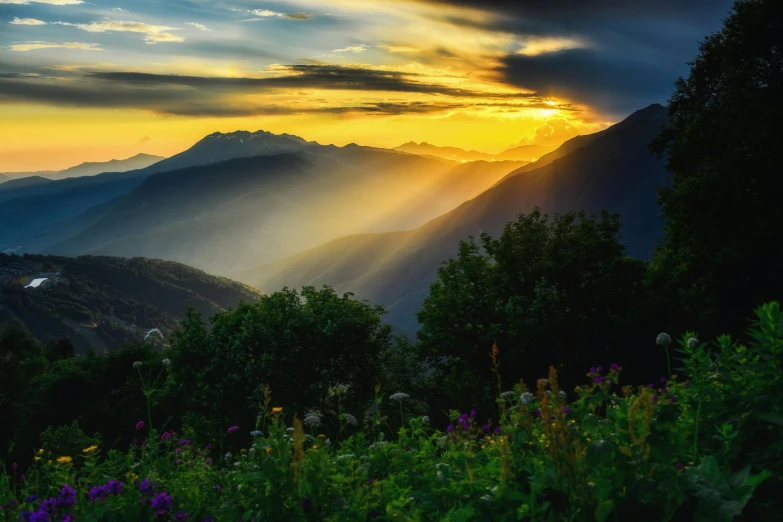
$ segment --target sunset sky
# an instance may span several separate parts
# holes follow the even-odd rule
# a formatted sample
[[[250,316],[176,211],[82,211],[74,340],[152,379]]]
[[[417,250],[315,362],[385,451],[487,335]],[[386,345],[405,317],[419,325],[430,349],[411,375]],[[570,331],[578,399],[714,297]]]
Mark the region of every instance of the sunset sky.
[[[666,103],[676,77],[687,73],[687,62],[695,56],[701,38],[718,29],[732,2],[725,0],[521,0],[511,1],[371,0],[0,0],[0,172],[59,169],[80,163],[128,157],[140,152],[167,156],[182,151],[210,132],[239,130],[287,132],[324,143],[394,147],[410,140],[494,152],[519,144],[560,142],[574,135],[598,130],[651,103]]]

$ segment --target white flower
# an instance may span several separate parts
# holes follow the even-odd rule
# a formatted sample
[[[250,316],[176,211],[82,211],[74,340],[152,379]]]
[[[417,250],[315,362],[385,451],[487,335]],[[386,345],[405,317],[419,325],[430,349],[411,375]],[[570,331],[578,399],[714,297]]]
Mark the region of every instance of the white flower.
[[[445,469],[446,470],[447,470],[451,467],[447,464],[443,463],[438,463],[435,465],[436,469],[441,471]]]
[[[396,392],[398,393],[393,394],[390,396],[390,400],[398,401],[401,402],[409,399],[410,397],[408,394],[400,392]]]
[[[241,466],[241,462],[239,461],[238,461],[234,463],[234,466],[237,467]]]
[[[560,398],[564,400],[567,398],[567,395],[565,391],[561,390],[560,390],[558,394],[559,394]]]
[[[331,442],[329,438],[328,437],[325,441],[325,444],[328,446],[332,445],[331,444]]]
[[[358,426],[358,421],[356,417],[350,414],[346,413],[344,414],[343,415],[345,420],[348,425],[354,426]]]
[[[344,454],[337,457],[338,462],[340,460],[352,459],[356,457],[352,454]]]
[[[349,386],[344,384],[338,384],[328,389],[328,396],[330,397],[341,396],[346,394],[349,390]]]
[[[252,447],[247,451],[251,454],[255,453],[255,451],[256,451],[254,447]]]
[[[422,423],[426,425],[429,425],[430,423],[430,418],[427,416],[423,416],[421,419]]]
[[[171,362],[168,358],[164,359],[162,361],[163,366],[167,366],[166,367],[170,366]]]
[[[690,337],[687,341],[687,345],[689,348],[693,348],[698,345],[699,342],[698,339],[694,337]]]
[[[441,448],[445,448],[448,437],[444,435],[438,438],[438,446]]]
[[[291,433],[293,433],[295,431],[293,427],[288,427],[287,429],[286,427],[286,432]]]
[[[254,437],[259,437],[263,435],[263,432],[258,430],[257,430],[250,432],[250,435]]]
[[[528,392],[525,392],[520,395],[520,401],[524,404],[530,404],[534,399],[534,397],[532,393]]]
[[[226,461],[227,462],[231,460],[232,456],[233,455],[229,452],[227,452],[224,457]]]
[[[133,368],[138,368],[142,366],[142,362],[140,361],[135,361],[133,364]]]
[[[507,391],[500,394],[500,397],[504,399],[511,399],[515,394],[515,392],[513,391]]]
[[[670,344],[671,340],[671,337],[666,333],[662,333],[657,334],[659,335],[656,338],[656,344],[661,345],[666,345]]]
[[[312,427],[316,427],[320,426],[321,422],[321,420],[319,416],[314,414],[309,414],[304,417],[303,421],[305,425]]]

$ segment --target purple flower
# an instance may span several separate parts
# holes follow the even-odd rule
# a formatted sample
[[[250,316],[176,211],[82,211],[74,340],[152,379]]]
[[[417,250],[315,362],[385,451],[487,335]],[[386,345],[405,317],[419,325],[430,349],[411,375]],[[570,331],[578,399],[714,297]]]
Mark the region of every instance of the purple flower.
[[[155,494],[155,484],[151,482],[148,478],[144,478],[139,487],[140,492],[144,495],[151,496]]]
[[[677,400],[676,396],[672,396],[670,400],[672,403],[676,403],[677,401]]]
[[[109,494],[114,495],[121,495],[123,492],[123,483],[119,481],[116,481],[112,479],[106,485]]]
[[[541,414],[541,410],[537,408],[534,412],[534,413],[536,416],[540,416]]]
[[[167,514],[171,507],[172,503],[172,497],[167,493],[163,492],[156,495],[152,500],[151,505],[156,514],[160,516]]]
[[[570,409],[568,407],[564,407],[563,410],[564,413],[566,414],[570,413]]]
[[[109,495],[108,488],[104,485],[102,486],[95,486],[90,490],[89,494],[89,498],[90,502],[100,502],[104,500]]]
[[[665,394],[666,392],[667,394],[668,390],[666,387],[664,387],[660,389],[660,392]]]
[[[237,426],[233,426],[229,428],[228,429],[228,433],[233,433],[239,430],[239,427]]]
[[[664,383],[666,383],[666,379],[665,377],[661,377],[659,380],[659,382]]]
[[[76,520],[75,516],[71,514],[67,514],[63,517],[62,522],[75,522]]]
[[[591,367],[589,370],[589,373],[596,373],[596,369],[595,367]]]
[[[683,470],[684,466],[680,463],[676,463],[674,466],[677,470]]]
[[[496,426],[494,431],[495,431],[496,434],[500,434],[501,432],[501,428],[500,426]]]
[[[452,432],[454,428],[451,424],[446,427],[446,431],[450,433],[451,432]]]
[[[163,441],[171,438],[172,434],[169,432],[165,432],[161,435],[160,440]]]
[[[142,421],[138,421],[136,425],[136,430],[140,431],[141,430],[142,430],[144,426],[144,422]]]
[[[615,371],[619,371],[620,367],[616,363],[612,363],[610,367],[610,369]]]
[[[470,428],[470,426],[466,423],[462,425],[463,430],[469,430]]]
[[[649,385],[648,383],[648,388],[653,389],[655,388],[655,384],[654,383],[650,383]]]
[[[596,383],[601,383],[606,379],[602,376],[596,376],[593,382]]]
[[[368,485],[372,485],[375,481],[372,477],[368,479],[367,482]]]
[[[18,466],[16,462],[13,462],[12,465],[12,469],[15,470],[19,467]]]
[[[215,485],[215,489],[217,493],[220,493],[222,490],[221,486],[219,485]]]
[[[77,493],[75,489],[71,487],[67,484],[63,484],[65,485],[62,487],[58,497],[57,502],[58,507],[63,508],[73,507],[76,503],[77,497]]]
[[[175,515],[175,519],[178,521],[188,521],[189,519],[189,513],[180,511]]]
[[[470,415],[471,417],[475,417],[477,414],[476,410],[471,410]]]
[[[602,366],[598,366],[596,370],[598,374],[599,373],[602,373],[603,369],[603,367]]]
[[[38,499],[37,495],[33,494],[32,494],[25,500],[29,503],[32,503],[36,501]]]
[[[657,395],[653,395],[652,398],[652,402],[654,403],[658,401],[658,397]]]
[[[486,424],[482,426],[482,430],[486,432],[488,432],[490,430],[490,426],[487,424]]]

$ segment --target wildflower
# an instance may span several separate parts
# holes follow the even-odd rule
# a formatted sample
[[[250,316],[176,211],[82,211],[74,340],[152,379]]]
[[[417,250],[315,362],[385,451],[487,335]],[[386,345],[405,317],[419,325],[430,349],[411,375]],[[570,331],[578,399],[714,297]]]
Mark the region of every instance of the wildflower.
[[[237,426],[233,426],[229,428],[228,427],[227,433],[233,433],[239,430],[239,427]]]
[[[85,453],[91,453],[98,449],[98,446],[96,445],[91,445],[91,446],[82,450],[84,454]]]
[[[475,417],[477,414],[476,410],[471,410],[470,415],[471,417]]]
[[[33,494],[29,495],[26,500],[28,503],[32,503],[34,502],[38,499],[37,495]]]
[[[450,433],[451,432],[453,432],[454,428],[451,424],[447,426],[446,431]]]
[[[163,492],[153,497],[151,504],[157,515],[162,516],[168,513],[171,507],[172,499],[170,495],[164,492]]]
[[[658,401],[658,397],[657,395],[653,395],[652,398],[652,402],[655,403]]]
[[[172,433],[170,432],[165,432],[161,435],[160,440],[163,441],[169,439],[172,437]]]
[[[520,401],[524,404],[530,404],[534,399],[534,397],[532,393],[528,392],[525,392],[520,395]]]
[[[423,416],[421,419],[422,423],[429,426],[430,420],[428,416]]]
[[[255,430],[250,432],[250,435],[254,437],[261,437],[263,434],[263,432],[258,430]]]
[[[231,460],[232,458],[232,454],[229,452],[227,452],[224,457],[225,461],[227,462]]]
[[[328,397],[338,397],[344,395],[348,392],[349,387],[344,384],[338,384],[328,389]]]
[[[272,448],[271,447],[267,447],[265,451],[266,451],[267,455],[268,454],[272,452]]]
[[[682,471],[684,467],[681,463],[677,463],[674,465],[675,469]]]
[[[672,403],[676,403],[677,401],[677,400],[676,396],[672,396],[670,400]]]
[[[567,398],[567,395],[565,391],[561,390],[558,393],[559,397],[564,400]]]
[[[375,481],[372,477],[368,479],[367,483],[368,485],[372,485]]]
[[[615,364],[617,363],[612,363],[610,366],[610,370],[619,371],[620,369],[619,365]]]
[[[501,398],[506,399],[511,399],[515,394],[515,392],[513,391],[505,391],[507,392],[502,392],[500,395]]]
[[[272,409],[272,413],[277,414],[281,413],[283,409],[282,407],[273,407]]]
[[[60,456],[62,457],[57,458],[57,462],[61,464],[66,464],[71,462],[72,461],[72,457],[68,456]]]
[[[16,462],[15,461],[12,465],[12,469],[15,470],[19,467],[18,466]]]
[[[596,373],[596,369],[594,366],[589,369],[589,373],[592,373],[590,374]]]
[[[570,413],[570,409],[568,407],[564,407],[563,410],[564,413],[566,414]]]
[[[187,512],[183,512],[179,511],[175,516],[175,520],[180,521],[188,521],[189,519],[189,513]]]
[[[144,426],[144,422],[142,421],[138,421],[136,425],[136,430],[138,431],[142,430]]]
[[[500,434],[501,432],[501,428],[500,426],[496,426],[494,431],[495,431],[496,434]]]
[[[390,400],[396,401],[400,402],[408,400],[410,397],[407,393],[398,392],[390,396]]]
[[[694,337],[690,337],[687,341],[687,345],[689,348],[693,348],[698,345],[699,342],[698,339]]]
[[[356,417],[350,414],[346,413],[345,412],[344,417],[344,418],[347,424],[353,426],[358,426],[358,421]]]
[[[166,367],[169,367],[171,363],[171,361],[167,358],[162,360],[162,365]]]
[[[662,333],[657,334],[659,335],[656,338],[656,344],[665,346],[671,343],[671,337],[666,333]]]
[[[76,490],[67,484],[63,485],[56,501],[57,507],[62,508],[68,508],[73,506],[76,504],[77,496]]]
[[[536,416],[540,416],[541,414],[541,410],[537,408],[534,412],[534,413]]]
[[[321,422],[320,416],[316,414],[312,413],[305,416],[303,420],[304,424],[308,426],[315,427],[320,426]]]
[[[486,424],[482,426],[482,430],[486,432],[488,432],[490,430],[490,426],[487,424]]]
[[[602,376],[596,376],[593,382],[597,384],[599,384],[605,381],[605,378]]]
[[[597,373],[601,373],[603,372],[603,368],[602,366],[598,366],[596,369]]]
[[[661,377],[659,380],[660,383],[665,383],[667,382],[665,377]]]

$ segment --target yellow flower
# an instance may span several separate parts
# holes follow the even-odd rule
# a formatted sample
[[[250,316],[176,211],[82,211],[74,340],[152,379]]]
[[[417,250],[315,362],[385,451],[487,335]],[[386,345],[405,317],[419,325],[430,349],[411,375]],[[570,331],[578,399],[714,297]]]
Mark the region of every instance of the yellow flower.
[[[82,450],[84,454],[85,453],[90,453],[98,449],[98,446],[94,445],[91,446]]]
[[[35,456],[34,458],[36,461],[40,461],[40,457],[39,456]]]
[[[323,434],[319,434],[318,437],[320,439],[325,439],[326,436]]]
[[[266,453],[268,453],[268,454],[272,452],[272,448],[271,447],[267,447],[269,448],[266,448]]]
[[[313,445],[312,448],[312,449],[316,451],[318,450],[318,446],[317,445]]]
[[[245,449],[241,449],[240,452],[242,454],[246,454],[247,452],[247,450]]]
[[[38,450],[39,455],[40,454],[43,454],[44,453],[44,449],[42,448]]]
[[[482,444],[481,447],[481,449],[484,449],[485,447],[486,446]]]
[[[575,424],[576,422],[576,421],[572,419],[571,421],[570,419],[570,423],[572,424]]]
[[[281,407],[273,407],[272,409],[272,413],[277,414],[282,413],[283,408]]]
[[[63,456],[58,458],[57,457],[57,462],[61,464],[66,464],[71,462],[72,461],[72,457],[68,456]]]

